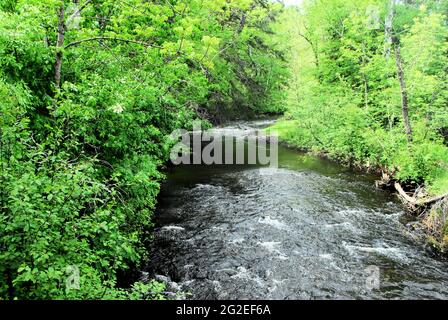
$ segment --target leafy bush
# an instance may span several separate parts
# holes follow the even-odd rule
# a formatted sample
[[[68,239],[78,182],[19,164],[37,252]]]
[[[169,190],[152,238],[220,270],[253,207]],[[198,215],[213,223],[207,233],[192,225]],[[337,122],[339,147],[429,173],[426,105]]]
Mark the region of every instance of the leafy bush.
[[[134,0],[119,3],[111,0],[81,1],[20,0],[0,2],[0,166],[1,170],[0,255],[0,299],[163,299],[163,285],[155,282],[137,283],[131,288],[118,288],[117,273],[147,261],[145,243],[150,237],[151,220],[162,176],[161,169],[167,160],[172,142],[168,137],[174,129],[189,128],[195,119],[213,120],[220,111],[234,109],[237,114],[247,109],[257,113],[280,111],[283,94],[280,89],[286,81],[287,69],[279,46],[272,36],[271,23],[282,9],[281,5],[249,0],[216,1],[208,0],[153,2]],[[67,290],[67,280],[74,280],[76,288]]]

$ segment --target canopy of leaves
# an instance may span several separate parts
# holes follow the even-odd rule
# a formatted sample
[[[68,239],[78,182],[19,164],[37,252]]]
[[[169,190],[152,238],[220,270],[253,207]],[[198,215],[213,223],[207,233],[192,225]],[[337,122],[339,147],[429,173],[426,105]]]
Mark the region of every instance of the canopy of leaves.
[[[152,1],[134,0],[0,0],[0,113],[1,143],[0,166],[1,170],[0,257],[0,299],[41,299],[159,298],[164,287],[155,283],[135,285],[132,291],[117,288],[117,274],[141,262],[146,253],[142,239],[150,239],[148,233],[162,175],[160,169],[167,160],[171,143],[168,137],[175,128],[190,128],[193,119],[213,121],[230,114],[270,113],[282,111],[282,88],[289,72],[271,26],[283,7],[265,0],[156,0]],[[79,290],[67,290],[66,281],[71,266],[77,266],[80,277]]]

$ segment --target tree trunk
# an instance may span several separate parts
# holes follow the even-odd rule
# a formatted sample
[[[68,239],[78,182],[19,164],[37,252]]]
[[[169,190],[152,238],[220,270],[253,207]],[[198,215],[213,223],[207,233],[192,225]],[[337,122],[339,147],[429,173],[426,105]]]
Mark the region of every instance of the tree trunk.
[[[238,34],[241,34],[244,29],[244,28],[246,24],[246,20],[247,18],[246,13],[243,13],[242,17],[241,18],[240,25],[238,30]]]
[[[364,84],[364,96],[365,108],[368,109],[369,105],[369,84],[367,76],[365,72],[362,72],[362,76]],[[362,55],[362,63],[363,67],[365,67],[367,63],[367,59],[366,56],[367,56],[366,51],[367,51],[365,43],[363,43],[362,50],[363,54]]]
[[[388,59],[390,58],[392,43],[393,22],[395,14],[395,4],[396,0],[390,0],[389,6],[389,10],[385,20],[385,41],[384,56]]]
[[[412,129],[409,118],[408,103],[408,97],[406,83],[404,74],[403,65],[400,47],[400,43],[396,37],[393,37],[392,39],[394,47],[398,78],[399,78],[401,90],[402,106],[402,115],[407,137],[409,143],[413,142],[413,136]]]
[[[66,32],[65,23],[65,15],[64,4],[62,3],[59,9],[58,14],[58,30],[56,47],[56,51],[55,74],[55,86],[57,91],[61,90],[60,89],[61,83],[61,76],[62,62],[63,54],[62,49],[64,44],[65,30]]]

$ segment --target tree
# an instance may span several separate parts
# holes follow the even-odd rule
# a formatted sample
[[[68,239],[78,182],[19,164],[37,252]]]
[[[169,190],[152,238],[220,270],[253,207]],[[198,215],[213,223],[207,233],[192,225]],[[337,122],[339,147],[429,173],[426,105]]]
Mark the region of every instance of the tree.
[[[409,143],[412,143],[413,139],[412,129],[409,118],[408,95],[406,83],[403,66],[401,51],[400,47],[400,43],[397,37],[393,35],[392,42],[394,50],[397,69],[397,73],[400,84],[402,101],[402,113],[403,121],[406,132],[407,138]]]
[[[248,110],[257,113],[280,110],[283,94],[279,89],[285,84],[287,71],[271,24],[282,9],[280,5],[258,0],[180,0],[158,1],[130,0],[123,1],[101,0],[42,0],[12,1],[0,4],[0,166],[1,170],[0,217],[0,299],[117,299],[162,298],[163,285],[152,282],[119,289],[119,275],[146,261],[147,246],[152,224],[152,216],[172,141],[168,138],[173,130],[182,128],[189,129],[198,118],[207,123],[216,119],[216,104],[221,103],[227,117],[231,111],[237,116]],[[67,290],[65,278],[75,275],[79,275],[79,290]]]

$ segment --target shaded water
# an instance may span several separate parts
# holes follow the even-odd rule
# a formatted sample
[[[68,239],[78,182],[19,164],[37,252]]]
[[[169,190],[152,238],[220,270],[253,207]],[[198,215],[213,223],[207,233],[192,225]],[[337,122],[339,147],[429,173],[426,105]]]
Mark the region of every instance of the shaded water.
[[[186,298],[199,299],[303,299],[448,298],[448,265],[426,253],[421,244],[414,240],[400,220],[403,213],[402,208],[392,195],[374,188],[373,177],[353,172],[332,162],[279,146],[279,169],[250,166],[180,166],[175,168],[163,186],[156,218],[157,225],[150,265],[147,270],[154,276],[168,277],[171,286],[188,294]],[[266,126],[265,122],[252,123],[239,123],[229,128],[238,128],[242,135],[250,128]],[[379,289],[372,289],[371,282],[372,270],[379,270]]]

